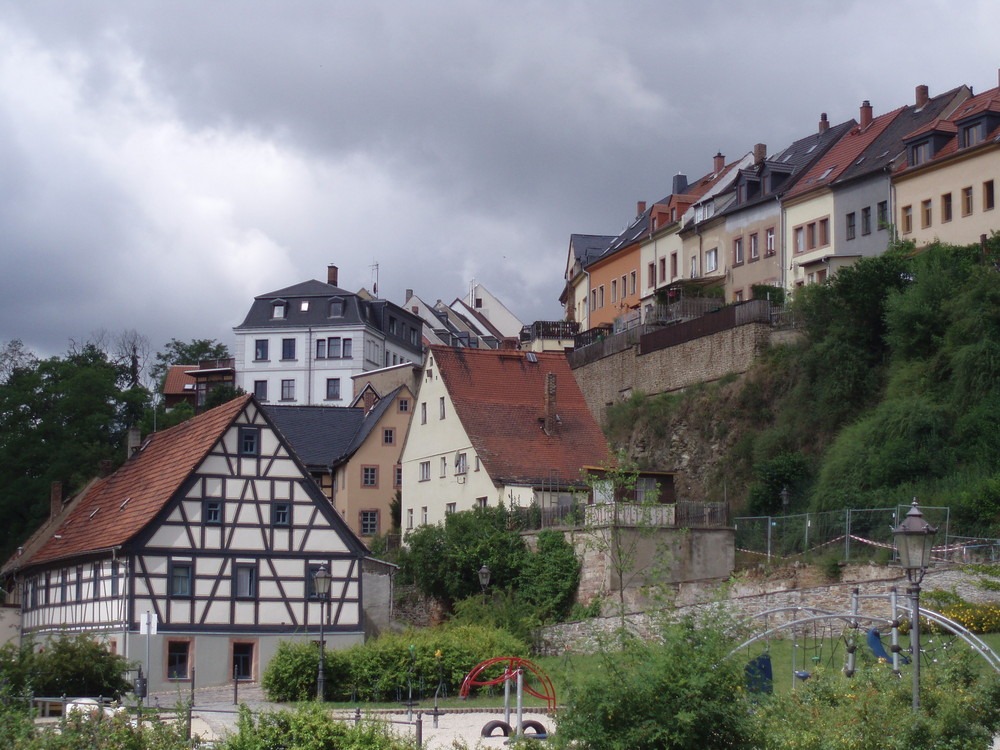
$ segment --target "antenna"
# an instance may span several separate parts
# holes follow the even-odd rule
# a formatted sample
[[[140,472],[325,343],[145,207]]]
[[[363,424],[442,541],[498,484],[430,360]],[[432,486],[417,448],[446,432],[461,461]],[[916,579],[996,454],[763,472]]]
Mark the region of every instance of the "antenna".
[[[372,286],[372,293],[374,297],[378,298],[378,292],[377,288],[378,282],[379,265],[377,261],[373,261],[372,265],[369,266],[371,272]]]

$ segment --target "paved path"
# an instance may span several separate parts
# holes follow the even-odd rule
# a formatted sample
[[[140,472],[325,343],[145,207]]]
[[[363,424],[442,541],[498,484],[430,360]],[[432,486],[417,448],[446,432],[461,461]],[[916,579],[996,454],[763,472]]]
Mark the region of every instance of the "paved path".
[[[484,748],[501,747],[507,738],[502,736],[484,738],[480,736],[483,725],[493,719],[503,719],[502,710],[464,709],[451,709],[439,716],[438,727],[434,727],[433,716],[428,714],[433,704],[415,707],[410,717],[404,707],[397,711],[380,710],[372,715],[392,723],[394,731],[403,736],[415,736],[416,728],[413,723],[421,712],[423,747],[432,750],[452,748],[455,740],[463,741],[471,748]],[[192,733],[206,740],[215,740],[234,730],[238,713],[231,688],[202,688],[195,691],[192,713]],[[238,697],[239,703],[244,703],[254,712],[293,707],[267,701],[259,684],[240,686]],[[164,692],[151,694],[150,705],[168,708],[188,699],[191,695],[186,692]],[[533,719],[551,730],[553,722],[543,713],[531,712],[526,714],[525,719]],[[355,711],[341,711],[333,714],[345,720],[354,720]]]

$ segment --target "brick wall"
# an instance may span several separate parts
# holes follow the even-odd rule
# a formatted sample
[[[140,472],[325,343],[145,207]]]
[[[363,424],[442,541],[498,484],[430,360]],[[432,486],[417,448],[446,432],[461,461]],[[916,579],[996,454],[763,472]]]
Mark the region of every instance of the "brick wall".
[[[599,422],[603,421],[607,406],[638,391],[650,395],[677,390],[699,383],[717,380],[728,374],[745,372],[761,348],[769,343],[772,331],[769,325],[761,323],[751,323],[643,355],[638,355],[638,345],[574,369],[574,373],[589,407]]]

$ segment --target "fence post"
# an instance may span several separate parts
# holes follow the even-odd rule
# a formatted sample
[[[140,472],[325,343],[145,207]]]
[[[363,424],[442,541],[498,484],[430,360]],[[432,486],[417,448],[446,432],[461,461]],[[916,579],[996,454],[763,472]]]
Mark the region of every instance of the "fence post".
[[[769,562],[771,559],[771,552],[772,548],[771,544],[772,532],[772,518],[769,516],[766,517],[767,529],[767,558]]]
[[[810,521],[808,511],[805,515],[804,536],[804,544],[803,555],[805,556],[809,551],[809,531]]]
[[[851,509],[847,509],[845,512],[845,562],[850,562],[850,549],[851,527]]]
[[[422,711],[417,713],[415,724],[416,732],[416,743],[418,748],[422,748]]]

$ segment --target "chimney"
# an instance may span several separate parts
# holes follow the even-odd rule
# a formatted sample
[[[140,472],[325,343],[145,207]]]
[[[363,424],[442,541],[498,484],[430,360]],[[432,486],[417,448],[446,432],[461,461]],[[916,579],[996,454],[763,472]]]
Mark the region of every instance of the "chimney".
[[[53,481],[50,486],[50,518],[55,518],[62,509],[63,504],[62,485],[61,481]]]
[[[869,100],[864,100],[860,108],[860,115],[859,119],[861,128],[863,129],[869,126],[873,119],[873,110]]]
[[[370,390],[366,390],[363,395],[364,410],[366,414],[371,411],[371,410],[377,402],[376,394]]]
[[[637,204],[636,215],[641,216],[646,210],[646,201],[638,201]]]
[[[338,278],[339,272],[337,266],[330,264],[332,265],[328,265],[327,283],[332,286],[338,286]]]
[[[713,159],[713,173],[718,174],[724,169],[725,165],[725,157],[720,153],[722,152],[717,152]]]
[[[406,289],[405,295],[404,302],[409,300],[413,295],[413,290],[411,289]]]
[[[767,149],[766,144],[759,143],[754,145],[753,151],[754,165],[758,166],[765,160]]]
[[[918,85],[915,89],[915,105],[918,110],[923,108],[927,103],[929,99],[929,89],[927,85]]]
[[[821,115],[819,123],[818,132],[822,133],[828,130],[829,124],[827,113],[823,112]]]
[[[677,195],[686,193],[688,186],[686,175],[679,173],[673,177],[672,188],[672,194]]]
[[[137,427],[132,427],[128,429],[127,440],[127,450],[126,457],[131,458],[139,449],[141,442],[141,430]]]
[[[556,422],[556,377],[555,373],[550,372],[546,374],[545,382],[544,403],[544,421],[543,426],[544,432],[548,435],[552,435]]]

